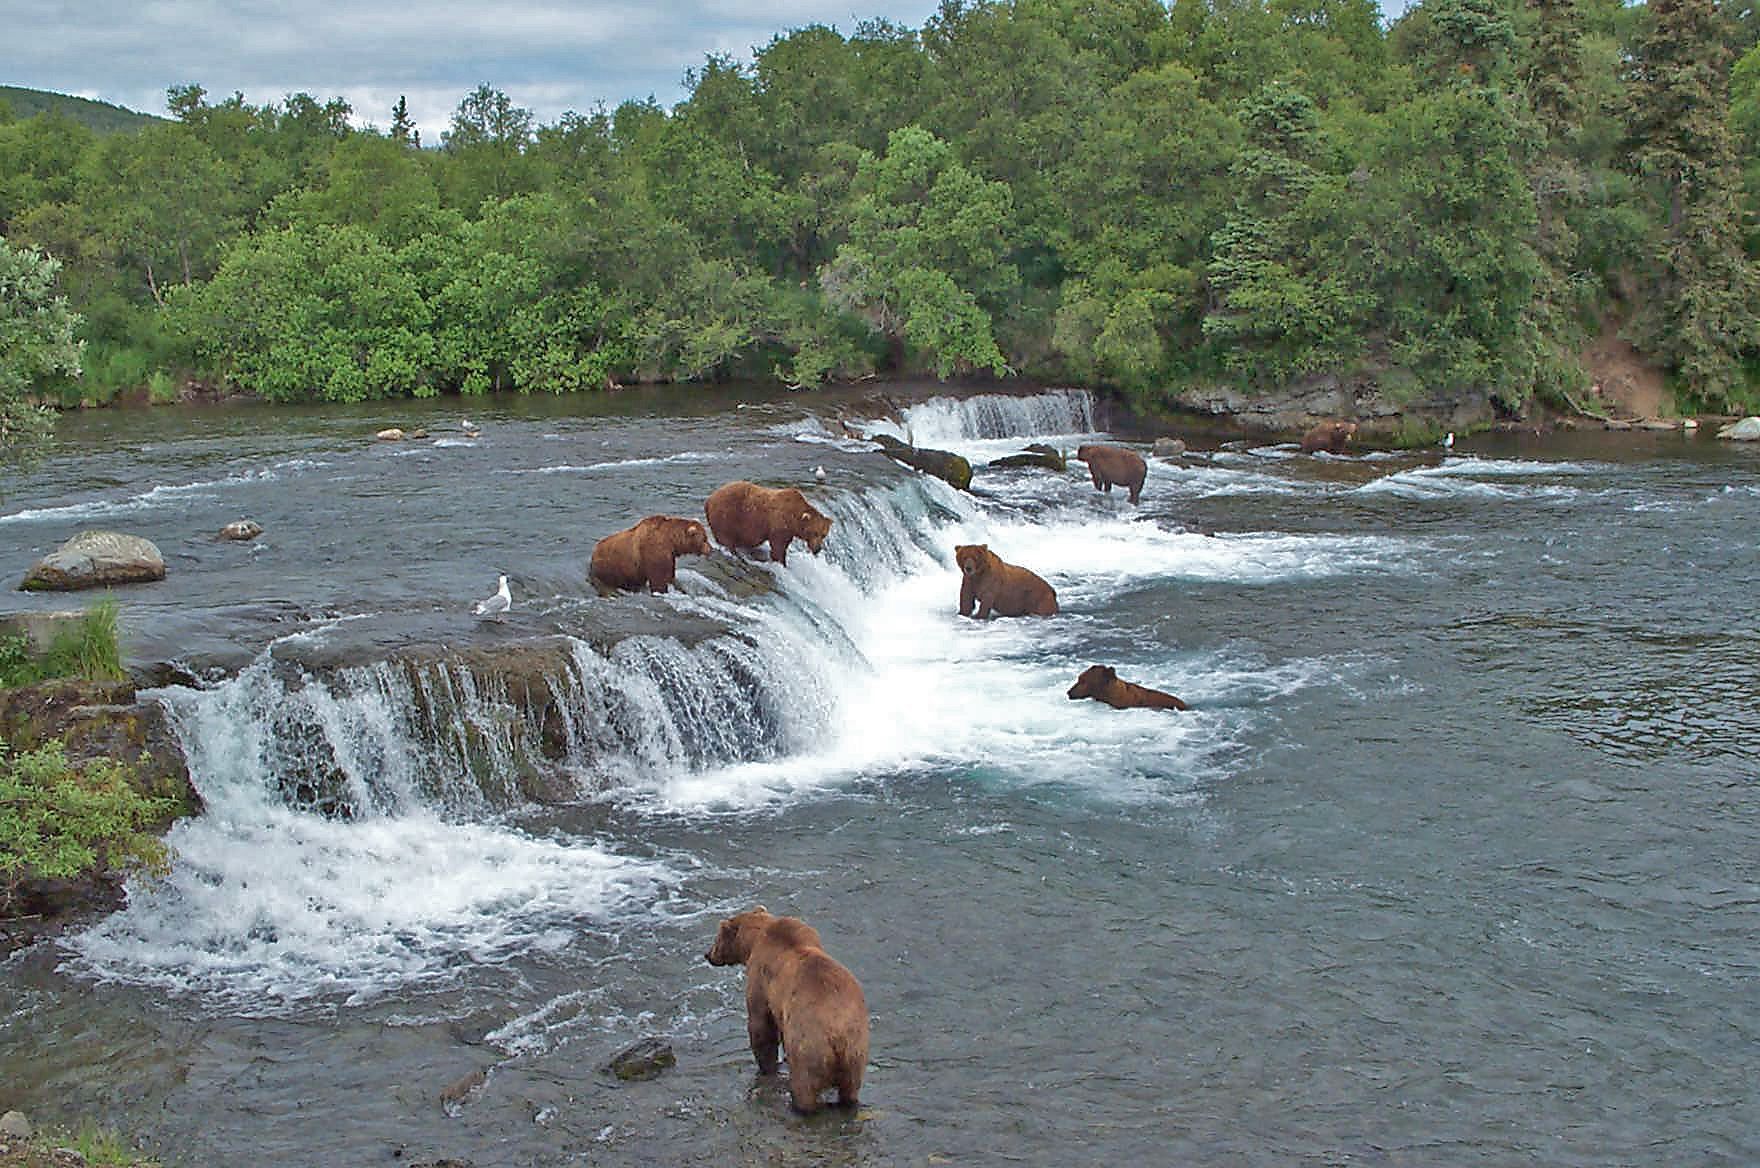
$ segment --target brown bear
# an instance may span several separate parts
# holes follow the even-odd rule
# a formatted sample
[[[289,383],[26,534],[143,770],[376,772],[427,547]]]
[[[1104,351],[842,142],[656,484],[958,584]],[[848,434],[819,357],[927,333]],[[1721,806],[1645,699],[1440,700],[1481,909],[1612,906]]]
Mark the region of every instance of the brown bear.
[[[1357,433],[1358,422],[1330,419],[1319,423],[1306,432],[1301,439],[1300,450],[1305,453],[1324,451],[1336,454],[1342,453],[1346,445]]]
[[[799,918],[774,916],[762,906],[723,920],[705,960],[716,966],[743,964],[747,969],[746,996],[749,1041],[761,1074],[776,1073],[778,1042],[789,1064],[791,1101],[797,1110],[810,1113],[820,1108],[820,1092],[835,1087],[840,1106],[857,1107],[868,1056],[869,1017],[861,985],[848,969],[825,953],[818,933]]]
[[[665,592],[675,581],[677,556],[686,554],[707,555],[711,550],[703,525],[697,521],[673,516],[657,515],[642,519],[632,527],[605,537],[598,542],[591,556],[589,578],[602,591],[621,589],[638,590],[645,588],[656,593]]]
[[[1093,698],[1116,709],[1139,708],[1151,708],[1185,710],[1189,708],[1187,703],[1171,694],[1119,679],[1113,666],[1092,665],[1085,670],[1066,694],[1070,700]]]
[[[1113,484],[1125,487],[1129,490],[1129,503],[1138,504],[1141,490],[1146,478],[1147,462],[1138,454],[1122,447],[1099,444],[1088,444],[1080,447],[1075,456],[1087,464],[1095,487],[1108,495]]]
[[[1006,563],[985,545],[961,545],[956,547],[956,559],[962,574],[959,615],[987,619],[993,614],[1002,616],[1055,615],[1058,609],[1055,592],[1047,582],[1030,570]]]
[[[809,504],[801,492],[794,488],[768,488],[746,481],[734,481],[717,488],[705,501],[705,512],[715,539],[729,549],[755,548],[768,542],[771,562],[785,565],[787,548],[792,539],[801,538],[814,555],[819,553],[831,527],[831,520]]]

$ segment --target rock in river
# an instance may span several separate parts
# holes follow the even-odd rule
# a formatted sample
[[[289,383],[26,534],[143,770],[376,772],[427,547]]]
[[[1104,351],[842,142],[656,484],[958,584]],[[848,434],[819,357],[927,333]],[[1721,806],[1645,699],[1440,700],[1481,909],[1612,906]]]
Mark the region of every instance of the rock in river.
[[[20,586],[25,591],[69,591],[101,586],[162,580],[166,575],[166,566],[158,547],[147,539],[111,531],[89,530],[76,535],[31,567]]]

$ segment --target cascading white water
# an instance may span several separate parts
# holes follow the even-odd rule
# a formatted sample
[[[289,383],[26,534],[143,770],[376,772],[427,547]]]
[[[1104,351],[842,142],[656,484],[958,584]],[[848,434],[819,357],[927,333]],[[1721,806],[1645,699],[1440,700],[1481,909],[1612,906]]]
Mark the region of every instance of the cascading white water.
[[[982,394],[964,398],[936,397],[903,410],[904,439],[917,446],[944,447],[975,440],[1052,437],[1094,432],[1094,399],[1089,391],[1070,389],[1023,396],[996,394]]]

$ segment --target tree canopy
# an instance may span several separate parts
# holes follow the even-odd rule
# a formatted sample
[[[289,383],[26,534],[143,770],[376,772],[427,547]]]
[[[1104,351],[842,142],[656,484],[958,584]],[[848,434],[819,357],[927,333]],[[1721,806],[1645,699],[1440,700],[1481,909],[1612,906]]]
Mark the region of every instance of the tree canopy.
[[[167,89],[168,119],[103,137],[54,113],[0,116],[0,233],[54,258],[87,360],[74,385],[63,362],[29,392],[97,397],[160,373],[228,383],[282,401],[493,391],[580,392],[633,381],[773,377],[805,384],[881,371],[1069,380],[1122,391],[1152,405],[1183,386],[1217,383],[1264,391],[1319,376],[1356,379],[1405,396],[1475,396],[1517,413],[1538,393],[1569,400],[1587,379],[1574,356],[1606,328],[1620,329],[1671,376],[1681,406],[1760,408],[1760,316],[1753,265],[1760,248],[1760,71],[1750,25],[1707,0],[1422,0],[1388,25],[1370,0],[947,0],[920,30],[869,20],[847,34],[820,24],[779,33],[747,61],[713,53],[686,76],[687,96],[671,108],[637,100],[540,122],[509,93],[485,81],[424,136],[402,99],[380,112],[300,93],[261,106],[184,82]]]

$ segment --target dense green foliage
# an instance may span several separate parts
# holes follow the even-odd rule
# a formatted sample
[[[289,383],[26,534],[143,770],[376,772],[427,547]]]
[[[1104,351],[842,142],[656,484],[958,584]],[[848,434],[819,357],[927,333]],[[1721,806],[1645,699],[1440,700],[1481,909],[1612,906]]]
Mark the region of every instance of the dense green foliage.
[[[62,744],[55,740],[31,750],[17,751],[0,739],[0,907],[10,901],[20,883],[28,879],[67,879],[101,864],[118,869],[140,866],[152,871],[165,871],[169,855],[160,840],[142,830],[174,813],[175,800],[146,796],[132,784],[126,764],[101,758],[76,767],[68,762]]]
[[[12,247],[0,238],[0,465],[28,460],[40,452],[49,437],[49,416],[38,401],[61,379],[79,375],[81,347],[74,334],[79,321],[55,286],[60,265],[52,258],[31,250]]]
[[[236,385],[281,402],[456,393],[596,390],[631,381],[761,376],[808,384],[881,370],[1069,379],[1157,400],[1172,387],[1221,382],[1266,389],[1330,375],[1375,384],[1395,399],[1478,398],[1519,413],[1534,394],[1569,403],[1588,380],[1574,356],[1607,327],[1620,328],[1671,376],[1681,405],[1748,410],[1760,402],[1747,371],[1760,365],[1753,262],[1760,245],[1760,76],[1754,23],[1707,0],[1424,0],[1388,27],[1371,0],[947,0],[921,30],[867,21],[848,36],[818,25],[777,36],[747,63],[712,55],[686,78],[689,96],[672,109],[637,101],[541,124],[508,94],[484,84],[463,98],[447,127],[415,126],[404,103],[380,112],[390,131],[355,128],[347,105],[300,94],[260,107],[184,84],[167,91],[172,120],[104,138],[52,114],[0,123],[0,233],[57,256],[88,350],[80,397],[142,386],[170,398],[173,376]]]

